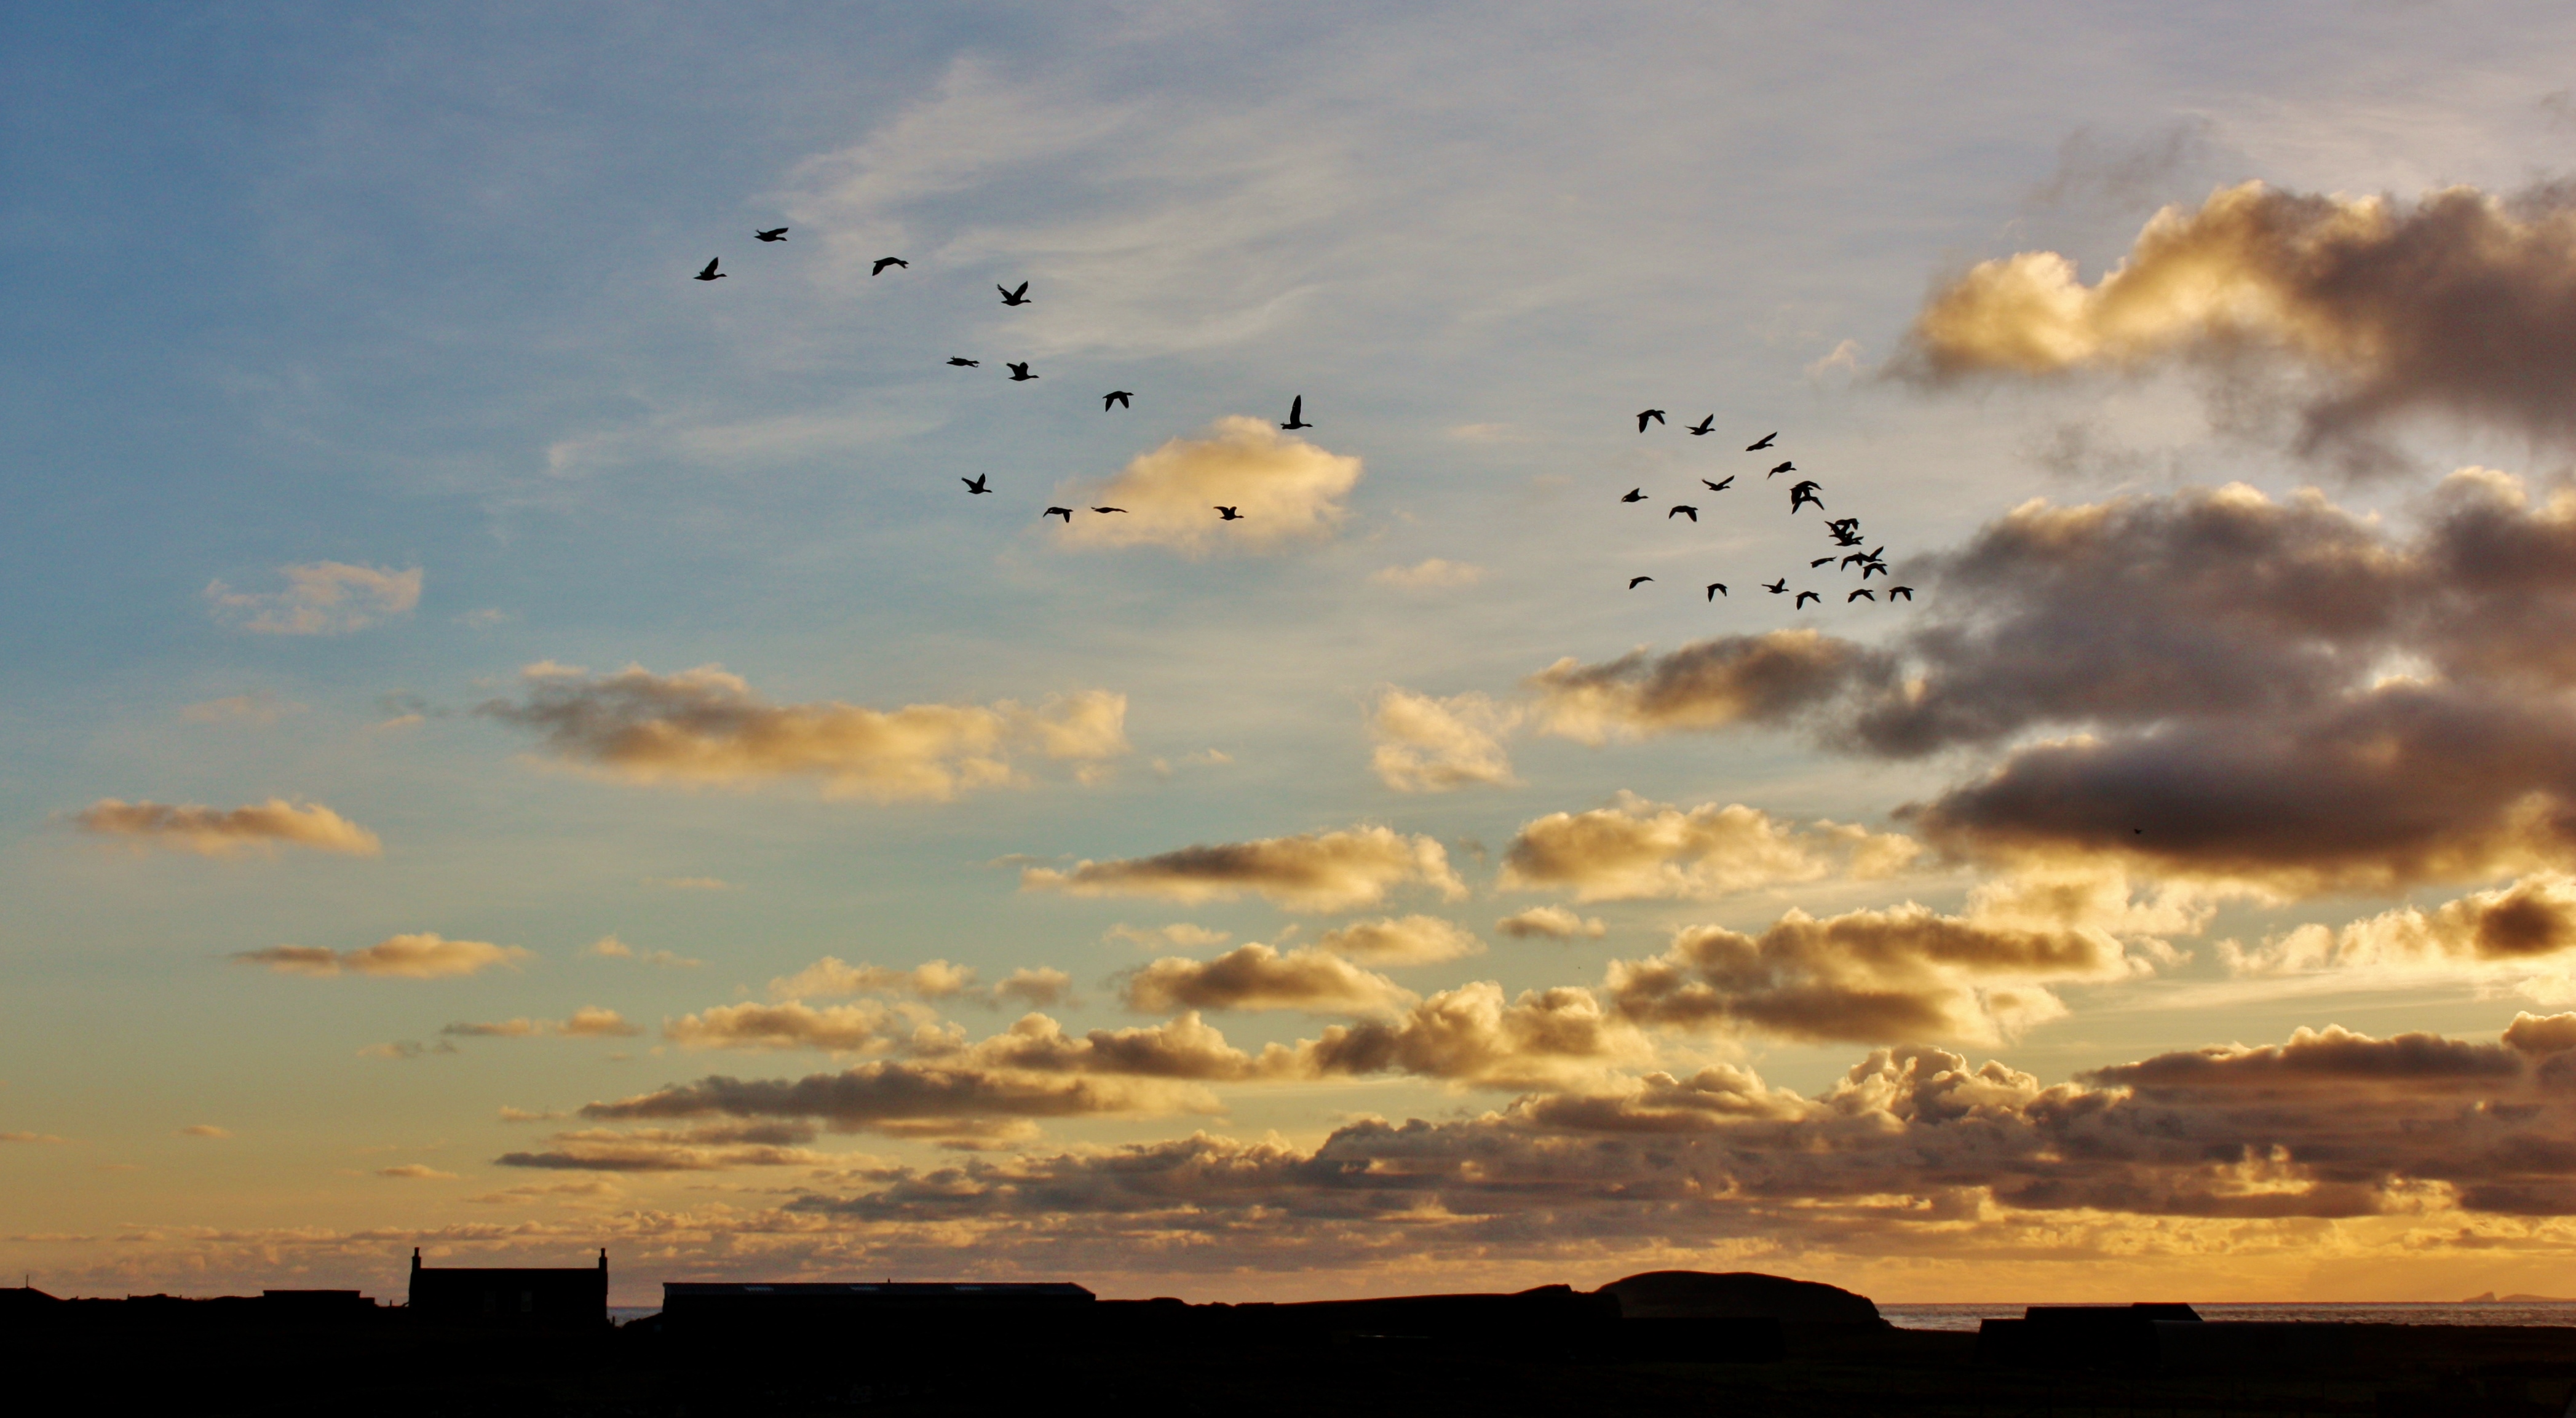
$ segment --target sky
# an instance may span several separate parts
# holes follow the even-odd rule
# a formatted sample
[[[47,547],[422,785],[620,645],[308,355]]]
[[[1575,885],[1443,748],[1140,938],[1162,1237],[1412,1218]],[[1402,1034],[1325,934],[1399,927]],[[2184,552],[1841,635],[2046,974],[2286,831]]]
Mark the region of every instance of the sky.
[[[1274,1299],[1604,1282],[1646,1269],[1768,1270],[1899,1300],[2417,1300],[2561,1291],[2576,1237],[2576,401],[2576,17],[2542,4],[1531,6],[141,6],[23,5],[0,63],[0,418],[0,1264],[61,1295],[353,1285],[397,1297],[404,1264],[575,1264],[607,1246],[621,1305],[701,1279],[1074,1279],[1108,1296]]]

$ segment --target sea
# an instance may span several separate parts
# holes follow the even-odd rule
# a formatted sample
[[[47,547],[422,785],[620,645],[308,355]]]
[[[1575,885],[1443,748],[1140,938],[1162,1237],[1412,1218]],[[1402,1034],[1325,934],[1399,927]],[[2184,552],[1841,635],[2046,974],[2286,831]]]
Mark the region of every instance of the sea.
[[[2331,1304],[2190,1302],[2203,1321],[2238,1321],[2522,1327],[2527,1326],[2576,1327],[2576,1300],[2504,1301],[2457,1303],[2349,1303]],[[1974,1331],[1985,1318],[2021,1318],[2026,1307],[2020,1303],[1880,1304],[1879,1313],[1896,1327],[1923,1330]]]

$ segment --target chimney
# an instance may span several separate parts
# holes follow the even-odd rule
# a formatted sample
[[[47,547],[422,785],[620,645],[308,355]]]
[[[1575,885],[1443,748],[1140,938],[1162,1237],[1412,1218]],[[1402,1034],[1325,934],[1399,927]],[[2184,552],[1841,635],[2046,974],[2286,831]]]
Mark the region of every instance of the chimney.
[[[598,1268],[604,1275],[608,1268],[608,1259],[606,1251],[603,1246],[599,1251]]]
[[[412,1252],[411,1267],[412,1271],[416,1273],[422,1268],[422,1258],[420,1248],[416,1246]]]

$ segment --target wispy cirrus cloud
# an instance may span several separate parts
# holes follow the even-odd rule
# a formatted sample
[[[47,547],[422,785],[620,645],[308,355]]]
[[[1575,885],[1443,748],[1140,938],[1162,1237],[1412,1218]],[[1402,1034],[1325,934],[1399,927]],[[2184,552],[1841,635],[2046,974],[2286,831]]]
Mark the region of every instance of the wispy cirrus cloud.
[[[353,856],[379,856],[383,847],[377,835],[320,804],[297,803],[275,798],[233,809],[108,798],[97,801],[73,819],[83,831],[149,846],[216,857],[250,854],[272,855],[281,844]]]
[[[218,623],[256,633],[306,635],[348,633],[412,611],[420,601],[424,573],[417,567],[399,571],[327,561],[278,567],[287,584],[284,590],[269,592],[237,592],[220,579],[210,582],[203,595]]]
[[[344,951],[288,945],[233,954],[232,960],[282,973],[327,978],[345,974],[387,978],[430,979],[470,976],[495,967],[514,967],[533,956],[522,948],[479,941],[446,939],[434,933],[395,935],[368,947]]]
[[[1402,886],[1419,885],[1452,900],[1463,898],[1467,889],[1450,868],[1444,847],[1431,837],[1401,835],[1381,825],[1236,843],[1194,846],[1143,858],[1080,863],[1068,870],[1032,867],[1022,869],[1022,889],[1085,896],[1141,896],[1191,903],[1255,894],[1293,911],[1338,911],[1370,906]]]

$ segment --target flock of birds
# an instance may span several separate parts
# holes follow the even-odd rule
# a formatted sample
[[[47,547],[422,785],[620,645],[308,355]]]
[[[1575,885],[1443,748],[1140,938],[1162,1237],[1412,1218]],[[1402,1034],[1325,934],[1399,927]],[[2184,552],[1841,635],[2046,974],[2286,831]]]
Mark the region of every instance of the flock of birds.
[[[1838,563],[1841,571],[1859,567],[1861,585],[1847,592],[1846,603],[1878,600],[1878,589],[1867,585],[1873,575],[1893,575],[1883,558],[1884,546],[1858,550],[1865,542],[1858,517],[1824,518],[1823,526],[1842,553],[1810,560],[1810,572]],[[1821,485],[1813,479],[1800,479],[1789,487],[1790,516],[1809,506],[1825,511]],[[1004,307],[1033,304],[1026,279],[1016,287],[995,286]],[[1102,410],[1132,409],[1133,390],[1113,389],[1102,396]],[[1637,432],[1644,434],[1652,425],[1668,425],[1664,409],[1648,408],[1636,413]],[[1289,418],[1278,426],[1289,432],[1312,427],[1302,416],[1302,395],[1293,397]],[[969,496],[990,495],[989,475],[959,478]],[[874,259],[870,276],[881,276],[890,268],[909,268],[907,259],[891,256]],[[1035,381],[1029,362],[1005,361],[1011,382]],[[719,256],[707,262],[694,279],[709,282],[726,278]],[[1914,600],[1913,587],[1891,583],[1884,588],[1888,603]],[[1824,599],[1822,592],[1801,588],[1794,593],[1793,610]],[[1665,513],[1699,522],[1699,506],[1676,502]],[[790,229],[784,226],[752,233],[762,243],[784,242]],[[1683,429],[1695,437],[1715,431],[1714,413]],[[1787,573],[1761,587],[1772,595],[1792,594]],[[1069,527],[1077,509],[1050,505],[1040,516],[1061,518]],[[1775,431],[1746,446],[1746,453],[1771,450],[1779,434]],[[1699,480],[1711,494],[1731,490],[1737,474],[1717,481]],[[1243,520],[1239,506],[1213,505],[1220,521]],[[1704,587],[1707,601],[1732,593],[1726,582],[1710,582]],[[953,355],[945,362],[951,367],[980,368],[982,360]],[[1629,505],[1650,500],[1641,488],[1633,488],[1618,500]],[[1797,471],[1793,461],[1785,460],[1770,469],[1765,479]],[[1092,506],[1090,512],[1102,515],[1124,514],[1127,509],[1115,506]],[[1656,580],[1649,574],[1628,578],[1630,591]]]
[[[1846,594],[1846,604],[1863,600],[1878,601],[1878,591],[1867,584],[1872,575],[1892,576],[1881,546],[1813,559],[1809,564],[1810,572],[1838,563],[1843,571],[1858,566],[1862,585]],[[1866,542],[1857,517],[1827,518],[1822,525],[1838,548],[1861,548]],[[1821,485],[1812,479],[1800,479],[1790,486],[1789,515],[1809,506],[1825,511]],[[1635,415],[1639,434],[1667,420],[1663,409],[1647,408]],[[1914,588],[1892,583],[1884,588],[1889,605],[1898,600],[1913,601]],[[1667,511],[1666,517],[1686,516],[1696,525],[1701,508],[1693,504],[1675,503]],[[1824,599],[1821,592],[1801,588],[1794,593],[1793,610]],[[1730,490],[1738,477],[1732,473],[1721,480],[1699,479],[1711,494]],[[1683,429],[1696,437],[1714,432],[1714,413]],[[1770,583],[1759,583],[1770,595],[1792,594],[1786,573]],[[1746,453],[1772,450],[1779,433],[1771,432],[1745,447]],[[1712,603],[1719,595],[1732,595],[1728,584],[1713,581],[1705,586],[1705,599]],[[1783,460],[1767,472],[1766,479],[1798,471],[1793,460]],[[1650,500],[1640,487],[1633,487],[1618,500],[1629,505]],[[1656,580],[1649,574],[1628,578],[1629,590]]]

